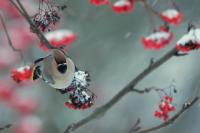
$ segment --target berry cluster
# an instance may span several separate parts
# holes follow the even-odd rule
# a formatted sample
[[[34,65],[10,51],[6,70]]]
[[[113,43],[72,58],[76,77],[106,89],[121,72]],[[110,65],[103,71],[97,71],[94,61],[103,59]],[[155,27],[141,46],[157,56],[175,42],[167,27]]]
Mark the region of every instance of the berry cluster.
[[[47,40],[51,43],[51,45],[57,48],[63,47],[61,48],[63,48],[67,46],[69,46],[77,39],[77,35],[73,32],[69,30],[61,29],[63,30],[58,30],[45,33],[45,36]],[[49,50],[46,46],[45,44],[41,44],[40,47],[43,49],[41,50],[47,51]]]
[[[53,26],[55,26],[56,23],[60,21],[61,17],[60,15],[60,11],[63,11],[66,7],[66,5],[60,6],[56,6],[55,4],[55,0],[39,0],[39,9],[38,13],[35,14],[32,18],[33,22],[37,28],[41,30],[43,32],[50,31]]]
[[[86,109],[92,106],[94,101],[94,94],[87,88],[89,85],[88,81],[89,82],[90,81],[88,73],[83,71],[79,71],[75,72],[74,80],[73,80],[71,85],[67,88],[67,92],[69,93],[69,101],[66,102],[65,105],[70,108],[73,109]]]
[[[93,104],[94,96],[89,94],[88,94],[87,90],[82,89],[78,88],[70,92],[69,99],[70,100],[66,102],[65,105],[70,108],[73,109],[86,109],[92,106]]]
[[[96,6],[106,5],[111,6],[113,11],[117,13],[126,13],[130,12],[134,10],[135,4],[136,1],[134,0],[117,0],[116,2],[112,3],[108,0],[89,0],[91,4],[95,5]]]
[[[172,32],[170,32],[168,27],[164,26],[161,26],[159,30],[156,31],[150,35],[146,37],[144,37],[142,38],[142,42],[145,48],[148,49],[153,49],[158,50],[164,47],[165,46],[169,45],[172,41],[174,37]]]
[[[106,5],[109,4],[109,0],[89,0],[90,3],[96,6]]]
[[[154,116],[158,118],[163,119],[163,121],[164,121],[168,120],[170,116],[169,115],[170,112],[174,112],[175,110],[175,106],[172,105],[173,99],[171,96],[166,96],[165,95],[164,100],[163,99],[159,105],[159,110],[156,110],[154,114]]]
[[[32,71],[30,66],[23,66],[25,67],[16,68],[18,69],[13,69],[11,73],[11,77],[14,78],[12,79],[18,83],[20,83],[22,81],[26,80],[30,80],[32,77]]]
[[[133,11],[135,6],[135,0],[119,0],[115,2],[112,6],[113,11],[117,13],[125,13]]]
[[[42,11],[38,13],[33,16],[33,21],[36,27],[38,27],[42,32],[49,31],[50,31],[52,26],[54,26],[58,21],[59,23],[60,17],[60,16],[57,11],[58,10],[51,9],[49,10]]]
[[[189,28],[189,32],[179,39],[177,43],[176,44],[176,49],[180,52],[184,53],[188,53],[189,51],[199,49],[200,47],[200,30],[199,28],[191,27]]]
[[[164,11],[160,14],[160,16],[163,20],[169,24],[176,25],[178,25],[182,23],[183,19],[183,13],[179,12],[175,9],[168,9]]]

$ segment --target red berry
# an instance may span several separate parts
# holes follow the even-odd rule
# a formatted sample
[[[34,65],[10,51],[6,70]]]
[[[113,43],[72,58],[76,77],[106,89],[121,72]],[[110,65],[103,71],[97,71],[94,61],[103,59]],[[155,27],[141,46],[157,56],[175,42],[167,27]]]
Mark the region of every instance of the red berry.
[[[106,5],[109,4],[109,0],[89,0],[90,3],[96,6]]]

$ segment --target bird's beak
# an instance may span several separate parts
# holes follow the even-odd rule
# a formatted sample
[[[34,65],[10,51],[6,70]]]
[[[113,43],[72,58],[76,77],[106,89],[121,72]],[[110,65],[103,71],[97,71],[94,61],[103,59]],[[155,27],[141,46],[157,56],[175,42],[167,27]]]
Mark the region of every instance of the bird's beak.
[[[65,53],[59,50],[53,50],[53,56],[58,66],[58,64],[61,64],[66,63],[66,55],[64,54]]]

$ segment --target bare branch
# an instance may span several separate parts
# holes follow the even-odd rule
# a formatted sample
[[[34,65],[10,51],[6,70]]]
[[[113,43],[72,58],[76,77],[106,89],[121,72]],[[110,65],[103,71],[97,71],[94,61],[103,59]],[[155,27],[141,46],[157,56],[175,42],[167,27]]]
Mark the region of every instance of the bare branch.
[[[175,0],[171,0],[171,2],[174,8],[178,10],[179,12],[180,10],[180,9],[178,5],[176,4]]]
[[[127,94],[130,92],[134,91],[140,93],[138,92],[142,93],[144,91],[140,91],[133,88],[144,78],[161,65],[167,61],[172,57],[173,57],[176,52],[177,52],[175,48],[174,48],[171,50],[158,60],[151,65],[151,67],[148,67],[131,81],[131,82],[120,91],[109,101],[103,105],[95,109],[94,112],[85,118],[81,120],[76,123],[72,124],[65,129],[64,133],[69,133],[76,130],[77,129],[83,126],[93,120],[97,118],[103,117],[106,112],[118,102]]]
[[[145,90],[141,90],[133,88],[132,91],[133,92],[139,93],[140,94],[149,93],[151,91],[161,92],[165,93],[163,89],[155,87],[150,87],[148,88],[143,89]]]
[[[154,127],[144,130],[137,132],[132,131],[131,133],[147,133],[158,130],[165,127],[170,125],[174,123],[180,116],[195,104],[199,99],[199,97],[195,97],[192,101],[187,102],[183,104],[182,109],[178,112],[171,118],[165,122],[162,123]]]
[[[19,53],[22,60],[23,60],[23,54],[22,50],[15,48],[12,42],[8,32],[7,27],[5,23],[2,15],[0,13],[0,19],[5,32],[8,42],[9,46],[13,49],[12,50]]]
[[[12,0],[10,0],[10,1],[24,18],[25,18],[30,25],[30,26],[33,31],[41,41],[42,42],[50,49],[54,49],[52,48],[56,49],[56,48],[52,46],[49,42],[44,36],[42,32],[37,28],[30,18],[30,17],[22,4],[19,0],[16,0],[17,4]]]

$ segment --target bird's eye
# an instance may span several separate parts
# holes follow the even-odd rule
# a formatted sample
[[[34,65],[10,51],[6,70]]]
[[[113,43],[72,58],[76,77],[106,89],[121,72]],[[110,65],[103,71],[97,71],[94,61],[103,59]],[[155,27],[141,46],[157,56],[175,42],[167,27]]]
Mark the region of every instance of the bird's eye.
[[[59,64],[57,68],[60,73],[65,73],[67,69],[67,65],[65,64]]]

